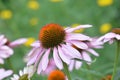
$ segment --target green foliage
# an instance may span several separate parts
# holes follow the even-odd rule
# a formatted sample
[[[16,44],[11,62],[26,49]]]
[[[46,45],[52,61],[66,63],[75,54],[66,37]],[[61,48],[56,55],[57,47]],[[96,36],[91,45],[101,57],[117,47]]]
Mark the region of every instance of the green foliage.
[[[109,6],[101,7],[97,4],[97,0],[64,0],[60,2],[52,2],[49,0],[36,0],[38,2],[39,6],[40,7],[36,10],[33,10],[28,7],[28,5],[29,1],[33,1],[31,0],[0,0],[0,34],[5,34],[7,38],[11,41],[12,41],[18,38],[25,37],[33,37],[37,39],[38,39],[38,36],[40,28],[46,24],[51,23],[57,23],[62,25],[63,26],[70,26],[73,24],[92,24],[93,26],[92,28],[86,29],[85,29],[84,33],[90,36],[96,36],[98,37],[102,35],[100,32],[100,26],[105,23],[110,23],[112,26],[112,28],[116,27],[120,27],[120,4],[119,6],[120,1],[118,0],[114,0],[114,2],[113,4]],[[78,70],[74,70],[71,74],[73,78],[73,80],[88,80],[88,77],[87,79],[86,74],[91,74],[94,79],[92,80],[99,80],[108,74],[112,74],[113,64],[114,60],[115,48],[115,44],[110,45],[106,44],[105,44],[104,48],[96,51],[99,53],[100,53],[100,57],[97,58],[95,62],[91,65],[92,70],[85,69],[85,67],[84,66]],[[25,65],[24,61],[23,60],[24,56],[28,53],[31,48],[29,47],[22,46],[14,49],[15,50],[14,54],[10,59],[13,68],[15,73],[18,73],[19,69],[22,69]],[[3,19],[1,16],[1,12],[4,10],[9,10],[13,13],[10,15],[12,15],[10,19]],[[34,80],[46,80],[46,76],[40,76],[35,74],[35,76],[31,79]],[[32,25],[30,21],[33,18],[37,18],[38,20],[35,25]],[[4,66],[8,69],[9,69],[12,67]],[[5,65],[9,64],[10,63],[6,61]],[[119,72],[117,76],[118,77],[120,76]]]

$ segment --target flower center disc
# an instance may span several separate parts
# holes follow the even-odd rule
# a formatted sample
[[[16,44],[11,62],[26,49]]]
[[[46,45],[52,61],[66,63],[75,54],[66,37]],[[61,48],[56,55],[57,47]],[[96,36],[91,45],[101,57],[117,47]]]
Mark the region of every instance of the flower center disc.
[[[48,48],[50,48],[58,45],[63,42],[63,41],[65,37],[65,32],[63,28],[61,26],[57,24],[49,24],[45,26],[40,30],[39,39],[41,42],[43,47]]]
[[[120,28],[116,28],[112,29],[112,32],[118,34],[120,34]]]
[[[47,80],[66,80],[65,77],[64,73],[61,71],[57,70],[53,70],[49,75]]]

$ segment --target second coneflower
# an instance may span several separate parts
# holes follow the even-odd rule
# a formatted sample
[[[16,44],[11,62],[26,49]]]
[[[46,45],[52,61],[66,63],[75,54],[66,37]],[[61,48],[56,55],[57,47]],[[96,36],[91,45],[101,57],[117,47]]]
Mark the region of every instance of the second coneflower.
[[[27,56],[28,57],[26,57],[28,61],[27,60],[27,65],[35,64],[33,65],[38,66],[37,71],[38,75],[39,74],[43,71],[45,71],[48,65],[49,61],[49,56],[53,50],[53,54],[52,54],[54,61],[56,65],[59,69],[63,69],[64,63],[68,65],[70,64],[72,58],[81,58],[81,54],[76,49],[71,46],[73,44],[78,47],[82,49],[85,49],[89,47],[82,41],[84,41],[88,40],[87,41],[91,40],[91,38],[85,35],[76,33],[71,33],[74,31],[81,28],[87,28],[92,26],[90,25],[81,25],[74,28],[70,28],[70,27],[63,29],[60,25],[56,24],[49,24],[45,26],[40,30],[39,36],[39,40],[35,42],[31,45],[33,48]]]

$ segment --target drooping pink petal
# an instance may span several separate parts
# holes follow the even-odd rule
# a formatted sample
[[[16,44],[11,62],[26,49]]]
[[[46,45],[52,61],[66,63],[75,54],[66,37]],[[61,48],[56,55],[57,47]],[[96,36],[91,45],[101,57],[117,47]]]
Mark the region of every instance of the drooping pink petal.
[[[56,48],[54,48],[53,51],[53,57],[56,65],[59,69],[63,69],[63,64],[58,54],[58,52]]]
[[[4,45],[7,41],[7,39],[3,37],[4,38],[0,40],[0,45]]]
[[[79,48],[82,49],[87,49],[88,47],[84,42],[76,41],[72,41],[70,42]]]
[[[82,62],[78,61],[76,61],[75,66],[76,69],[78,69],[82,66]]]
[[[42,58],[41,60],[42,62],[42,66],[43,72],[47,67],[49,62],[49,58],[47,57],[49,57],[50,49],[50,47],[45,53]]]
[[[83,59],[86,61],[87,61],[88,64],[90,64],[92,60],[91,61],[91,57],[85,52],[82,52]]]
[[[36,67],[38,63],[40,60],[40,59],[43,55],[46,50],[44,49],[42,49],[39,53],[39,54],[36,59],[35,61],[35,65]],[[41,68],[42,68],[42,67],[41,66]]]
[[[40,74],[42,71],[42,61],[40,61],[38,65],[37,72],[37,74]]]
[[[0,72],[2,72],[0,75],[0,80],[1,80],[6,77],[10,76],[13,72],[14,71],[10,70],[5,71],[4,69]]]
[[[87,49],[87,51],[96,56],[99,56],[99,54],[92,49]]]
[[[64,46],[67,51],[70,52],[71,57],[73,55],[74,58],[82,58],[82,57],[79,51],[78,51],[74,48],[69,45],[66,45]]]
[[[111,33],[104,34],[106,35],[103,37],[108,38],[114,38],[116,34],[111,32]]]
[[[63,50],[62,50],[60,46],[58,46],[58,51],[61,58],[65,63],[69,64],[70,62],[70,58],[66,55],[65,54]]]
[[[13,54],[13,50],[7,46],[1,46],[0,49],[1,51],[5,51],[7,53],[5,54],[12,55]]]
[[[0,64],[4,64],[4,60],[0,58]]]
[[[75,63],[75,62],[76,61],[72,60],[69,66],[69,70],[72,71],[74,67]]]
[[[117,33],[115,37],[118,39],[116,40],[120,40],[120,35],[118,34]]]
[[[35,48],[34,54],[30,56],[29,57],[27,61],[28,61],[27,65],[31,65],[31,64],[35,63],[35,62],[37,58],[40,54],[40,53],[42,50],[39,51],[38,47],[36,50]],[[27,60],[27,57],[26,58]]]

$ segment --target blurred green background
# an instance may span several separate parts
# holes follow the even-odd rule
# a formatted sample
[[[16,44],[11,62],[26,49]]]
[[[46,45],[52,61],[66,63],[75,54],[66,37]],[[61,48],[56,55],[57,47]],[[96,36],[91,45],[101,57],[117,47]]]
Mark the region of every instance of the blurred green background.
[[[57,23],[63,26],[64,27],[69,26],[73,27],[80,24],[90,24],[94,26],[91,28],[86,29],[82,29],[81,32],[92,37],[99,37],[108,32],[113,28],[118,27],[120,27],[120,0],[0,0],[0,34],[5,34],[7,38],[11,41],[12,41],[16,39],[24,37],[30,39],[30,41],[24,45],[21,46],[14,49],[15,51],[14,55],[10,57],[11,62],[14,69],[15,73],[18,73],[19,69],[22,69],[25,65],[23,58],[29,51],[32,48],[28,45],[33,41],[38,39],[38,37],[39,31],[41,27],[49,23]],[[95,78],[92,80],[101,80],[102,77],[112,73],[113,64],[114,60],[114,56],[116,48],[116,43],[115,43],[111,45],[105,44],[103,49],[95,50],[101,55],[97,58],[96,62],[91,65],[91,70],[89,70],[85,69],[85,65],[83,65],[83,67],[78,70],[74,70],[71,74],[73,78],[73,80],[89,80],[86,76],[90,73]],[[35,75],[32,80],[46,80],[46,77],[42,76]],[[7,66],[8,62],[6,59],[6,64],[1,66],[7,67],[6,68],[11,70],[11,66]],[[95,57],[92,56],[94,60]],[[120,68],[119,71],[120,73]]]

